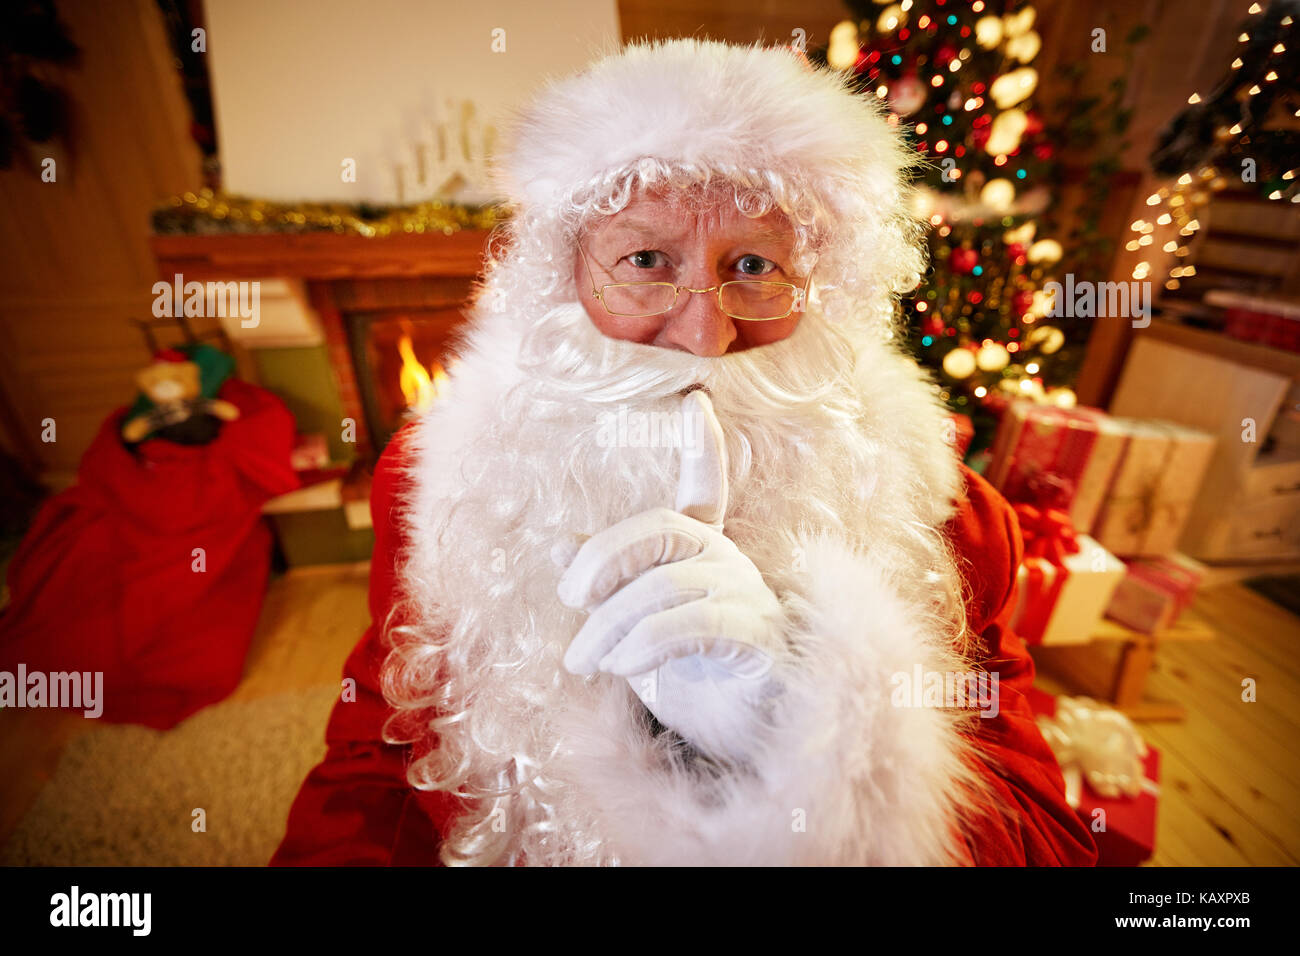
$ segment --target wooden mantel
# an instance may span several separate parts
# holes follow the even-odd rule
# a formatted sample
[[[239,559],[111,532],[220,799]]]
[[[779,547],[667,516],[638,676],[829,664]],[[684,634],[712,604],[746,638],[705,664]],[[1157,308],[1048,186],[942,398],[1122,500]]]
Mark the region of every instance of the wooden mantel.
[[[322,281],[353,279],[475,276],[480,272],[490,232],[486,230],[462,230],[448,234],[439,233],[407,234],[375,238],[320,232],[293,234],[219,234],[152,235],[150,243],[161,276],[180,274],[195,281],[282,278]]]
[[[160,278],[167,280],[179,274],[188,282],[287,279],[301,282],[321,325],[343,413],[357,422],[356,447],[363,460],[372,460],[377,448],[367,426],[357,370],[344,319],[344,312],[396,309],[443,310],[453,313],[469,301],[476,278],[481,274],[491,230],[467,229],[449,233],[435,232],[377,237],[335,234],[331,232],[242,234],[158,234],[149,238]]]

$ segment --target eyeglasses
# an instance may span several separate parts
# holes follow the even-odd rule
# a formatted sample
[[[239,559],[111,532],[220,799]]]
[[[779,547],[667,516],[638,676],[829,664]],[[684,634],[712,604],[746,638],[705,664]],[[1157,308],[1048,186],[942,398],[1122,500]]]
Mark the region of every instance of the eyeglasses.
[[[605,284],[597,289],[586,254],[580,243],[578,247],[592,283],[592,297],[600,301],[609,314],[626,317],[646,317],[666,313],[674,308],[681,293],[717,293],[720,311],[734,319],[745,321],[771,321],[785,318],[795,311],[802,311],[806,302],[811,272],[802,287],[791,283],[756,280],[734,280],[704,289],[695,289],[666,282],[641,282]]]

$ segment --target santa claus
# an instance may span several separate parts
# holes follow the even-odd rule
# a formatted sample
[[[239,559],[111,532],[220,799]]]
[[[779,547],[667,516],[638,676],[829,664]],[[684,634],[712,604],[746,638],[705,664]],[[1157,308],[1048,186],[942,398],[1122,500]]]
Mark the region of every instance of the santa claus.
[[[1061,775],[1023,700],[1033,665],[1005,624],[1022,544],[1007,503],[958,461],[937,390],[892,337],[897,296],[916,287],[924,259],[904,180],[912,158],[876,103],[786,50],[682,40],[634,45],[543,91],[511,128],[500,180],[515,209],[489,265],[447,390],[435,407],[390,443],[375,477],[372,627],[346,665],[358,691],[337,704],[327,732],[329,751],[297,797],[276,863],[621,864],[812,864],[1093,863],[1094,843],[1064,799]]]

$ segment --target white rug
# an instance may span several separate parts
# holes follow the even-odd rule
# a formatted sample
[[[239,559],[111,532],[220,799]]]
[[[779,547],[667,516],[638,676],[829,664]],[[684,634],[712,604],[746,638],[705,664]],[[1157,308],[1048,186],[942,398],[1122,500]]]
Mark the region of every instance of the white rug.
[[[324,729],[340,686],[333,684],[251,701],[227,701],[204,709],[170,731],[162,732],[132,725],[103,725],[78,736],[65,748],[55,774],[0,852],[0,865],[265,866],[283,835],[290,806],[305,776],[324,755]],[[206,812],[206,832],[193,832],[196,807]]]

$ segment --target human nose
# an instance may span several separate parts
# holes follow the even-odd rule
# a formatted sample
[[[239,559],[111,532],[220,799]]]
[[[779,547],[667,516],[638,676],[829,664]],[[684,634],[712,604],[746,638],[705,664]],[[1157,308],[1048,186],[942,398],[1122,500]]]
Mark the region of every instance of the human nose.
[[[737,337],[737,331],[731,318],[720,310],[716,288],[710,291],[695,293],[682,290],[681,296],[689,295],[689,301],[672,316],[665,325],[663,336],[664,342],[672,347],[688,351],[700,357],[715,357],[724,354]]]
[[[661,334],[661,344],[687,351],[702,357],[715,357],[725,354],[738,335],[734,322],[720,308],[716,282],[712,287],[702,285],[679,288],[679,304],[683,298],[688,300],[671,314]]]

